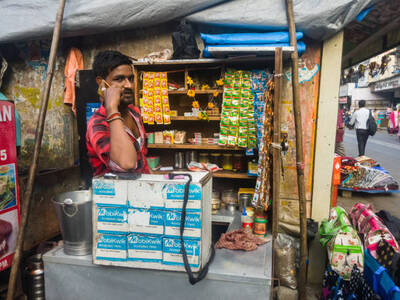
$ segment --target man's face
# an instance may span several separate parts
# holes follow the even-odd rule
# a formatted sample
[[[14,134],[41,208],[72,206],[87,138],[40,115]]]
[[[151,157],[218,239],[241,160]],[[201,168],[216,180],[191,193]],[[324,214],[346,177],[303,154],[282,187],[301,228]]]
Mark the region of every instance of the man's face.
[[[120,105],[124,106],[125,105],[133,104],[134,101],[133,84],[134,77],[131,65],[120,65],[111,71],[105,79],[110,86],[122,88],[122,91],[120,101]]]

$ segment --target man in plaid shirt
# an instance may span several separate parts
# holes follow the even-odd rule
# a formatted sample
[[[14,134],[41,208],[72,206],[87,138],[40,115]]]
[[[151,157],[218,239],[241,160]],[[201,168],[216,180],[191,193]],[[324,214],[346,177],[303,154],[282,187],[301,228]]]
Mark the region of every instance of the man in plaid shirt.
[[[97,110],[89,121],[86,137],[89,159],[94,171],[95,176],[103,175],[108,172],[126,172],[149,173],[149,168],[145,157],[147,150],[145,147],[145,133],[139,109],[133,105],[134,100],[133,85],[133,81],[134,77],[130,58],[116,51],[103,51],[96,55],[93,65],[93,70],[95,74],[97,83],[99,87],[98,93],[100,97],[101,107]]]

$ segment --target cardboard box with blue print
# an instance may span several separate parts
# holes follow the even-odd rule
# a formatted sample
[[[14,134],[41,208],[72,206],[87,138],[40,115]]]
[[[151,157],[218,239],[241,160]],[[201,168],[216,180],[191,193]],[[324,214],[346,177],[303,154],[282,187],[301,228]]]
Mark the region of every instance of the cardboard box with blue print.
[[[100,178],[95,178],[92,180],[92,184],[93,202],[100,206],[108,206],[127,207],[127,180],[108,179]]]

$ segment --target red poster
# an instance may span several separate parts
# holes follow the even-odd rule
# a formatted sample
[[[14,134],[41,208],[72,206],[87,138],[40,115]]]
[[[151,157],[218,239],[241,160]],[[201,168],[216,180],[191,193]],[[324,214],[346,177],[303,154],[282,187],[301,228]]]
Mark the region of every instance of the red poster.
[[[5,269],[11,266],[11,262],[14,254],[19,226],[20,218],[20,208],[17,176],[16,155],[15,126],[14,107],[12,103],[5,101],[0,101],[0,271]]]

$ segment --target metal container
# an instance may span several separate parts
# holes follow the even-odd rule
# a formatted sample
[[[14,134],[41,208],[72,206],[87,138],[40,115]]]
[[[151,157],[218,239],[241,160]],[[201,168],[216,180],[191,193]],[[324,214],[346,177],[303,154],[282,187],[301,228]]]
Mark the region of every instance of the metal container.
[[[56,212],[64,241],[64,252],[69,255],[87,255],[91,253],[92,247],[92,200],[91,193],[88,189],[83,191],[74,191],[61,194],[54,197],[53,202]]]
[[[176,169],[184,169],[185,167],[185,161],[184,152],[175,152],[175,156],[174,167]]]
[[[25,268],[25,277],[27,281],[27,300],[45,300],[44,272],[44,267],[41,254],[37,254],[30,257],[27,262],[27,266]]]
[[[193,161],[196,162],[198,162],[198,155],[197,151],[191,150],[192,151],[188,151],[185,153],[186,163],[188,164]]]
[[[246,209],[247,206],[251,206],[251,202],[252,198],[253,195],[249,193],[241,193],[239,196],[239,200],[241,212],[243,213]]]

